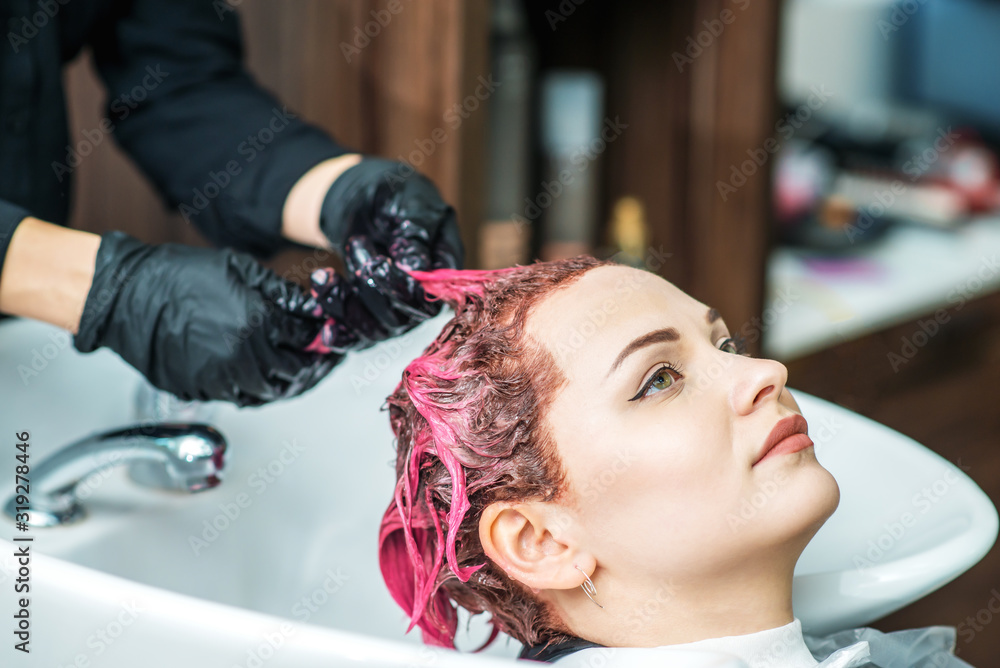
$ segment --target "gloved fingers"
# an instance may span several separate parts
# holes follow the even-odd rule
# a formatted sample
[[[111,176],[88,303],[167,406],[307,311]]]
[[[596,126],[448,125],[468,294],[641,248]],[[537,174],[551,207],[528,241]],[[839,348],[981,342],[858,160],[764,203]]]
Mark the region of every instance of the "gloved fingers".
[[[258,289],[264,299],[282,311],[302,319],[309,320],[321,319],[323,317],[316,298],[312,293],[296,283],[279,276],[272,271],[262,267],[266,274],[265,278]]]
[[[221,252],[226,254],[226,270],[237,279],[240,284],[259,293],[267,303],[268,310],[276,309],[306,319],[321,319],[323,316],[317,312],[317,304],[314,296],[296,283],[279,276],[273,271],[265,267],[248,254],[227,249]]]
[[[313,387],[329,374],[339,363],[344,357],[340,355],[319,355],[310,366],[306,367],[305,372],[300,378],[299,392],[303,392]]]
[[[263,318],[267,318],[266,325],[267,338],[272,346],[280,346],[299,351],[308,350],[311,344],[319,338],[328,319],[311,317],[306,318],[285,313],[265,304],[263,311]]]
[[[347,327],[343,321],[332,318],[328,318],[315,336],[307,345],[301,348],[305,351],[326,354],[344,355],[351,350],[358,349],[363,346],[363,341],[356,332]]]
[[[335,356],[322,355],[294,350],[279,348],[273,352],[266,376],[273,395],[268,399],[286,398],[297,395],[312,387],[333,369],[340,358]]]
[[[381,213],[392,216],[395,222],[391,229],[387,252],[395,263],[408,270],[431,270],[434,257],[431,250],[443,227],[448,224],[454,224],[455,214],[454,209],[443,201],[438,190],[431,180],[420,174],[413,174],[391,198],[388,206],[383,206]]]
[[[359,268],[352,278],[352,286],[358,293],[359,297],[369,311],[394,335],[399,334],[440,311],[440,302],[429,302],[421,285],[405,271],[394,264],[390,258],[374,254],[371,245],[366,239],[359,237],[348,241],[350,254]]]
[[[432,255],[428,232],[426,228],[409,220],[402,220],[395,229],[393,238],[389,246],[385,250],[377,248],[375,250],[378,255],[388,255],[399,268],[410,270],[429,270],[432,266]]]
[[[349,289],[343,278],[331,267],[325,267],[314,270],[310,276],[310,293],[316,303],[314,314],[329,317],[343,317],[342,305],[344,293]]]
[[[353,294],[347,281],[332,268],[322,268],[314,271],[310,277],[311,293],[316,303],[315,309],[325,319],[316,337],[305,349],[317,352],[343,354],[365,344],[373,333],[370,328],[350,326],[351,319],[356,319],[360,305],[354,305],[358,297]]]
[[[306,348],[318,352],[333,352],[343,354],[349,351],[368,347],[390,335],[382,324],[368,310],[354,288],[342,277],[331,268],[322,268],[315,271],[310,278],[312,287],[311,292],[316,299],[318,306],[327,318],[314,342]]]
[[[331,186],[321,207],[320,227],[338,250],[344,252],[344,259],[350,274],[358,275],[362,267],[350,256],[349,239],[362,236],[370,242],[371,256],[386,255],[402,270],[429,270],[442,267],[460,267],[465,259],[456,224],[454,209],[443,201],[439,191],[431,180],[404,163],[372,157],[366,157],[338,177]]]
[[[281,313],[277,322],[265,325],[266,332],[251,330],[234,343],[238,348],[232,356],[241,363],[210,370],[216,378],[209,384],[224,395],[213,397],[233,401],[242,406],[254,406],[296,395],[313,386],[341,360],[341,356],[302,351],[301,341],[295,333],[281,341],[281,335],[275,332],[300,319]]]

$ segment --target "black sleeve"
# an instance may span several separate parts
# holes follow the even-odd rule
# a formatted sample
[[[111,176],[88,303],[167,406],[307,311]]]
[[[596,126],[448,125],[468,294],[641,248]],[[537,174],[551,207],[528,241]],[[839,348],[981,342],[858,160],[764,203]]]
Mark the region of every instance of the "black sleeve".
[[[15,230],[22,220],[30,215],[27,210],[4,200],[0,200],[0,276],[2,272],[6,254],[12,237]]]
[[[323,160],[349,152],[321,130],[304,122],[256,84],[242,65],[242,46],[237,14],[224,0],[119,0],[109,21],[104,22],[91,39],[99,74],[107,86],[109,130],[170,203],[215,243],[268,256],[287,244],[280,236],[282,206],[291,187],[308,170]]]

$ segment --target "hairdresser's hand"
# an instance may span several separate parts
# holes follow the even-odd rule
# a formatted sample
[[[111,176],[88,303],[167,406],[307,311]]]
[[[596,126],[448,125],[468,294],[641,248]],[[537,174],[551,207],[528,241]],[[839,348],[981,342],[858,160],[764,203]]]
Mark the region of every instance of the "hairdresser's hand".
[[[187,400],[226,400],[242,405],[256,405],[301,393],[319,382],[343,357],[302,350],[315,339],[325,319],[314,298],[297,285],[284,280],[243,253],[170,244],[150,246],[120,232],[105,233],[97,253],[94,276],[73,345],[83,353],[106,345],[149,379],[152,384]]]
[[[340,353],[367,348],[380,341],[400,335],[437,313],[441,302],[429,302],[420,284],[385,255],[376,255],[371,244],[364,237],[352,237],[348,242],[349,265],[357,268],[348,282],[332,269],[319,269],[311,275],[312,294],[325,314],[330,318],[310,349],[324,352],[329,351]]]
[[[413,327],[412,313],[435,316],[440,311],[440,302],[427,302],[418,284],[407,276],[405,270],[426,270],[463,267],[464,253],[453,208],[444,202],[433,183],[404,163],[376,158],[363,158],[358,164],[346,170],[333,183],[326,195],[321,209],[320,228],[336,250],[341,252],[353,283],[364,282],[373,275],[383,298],[369,296],[364,303],[386,330]],[[349,245],[352,238],[363,240],[363,251]],[[372,259],[381,256],[392,262],[371,264]]]

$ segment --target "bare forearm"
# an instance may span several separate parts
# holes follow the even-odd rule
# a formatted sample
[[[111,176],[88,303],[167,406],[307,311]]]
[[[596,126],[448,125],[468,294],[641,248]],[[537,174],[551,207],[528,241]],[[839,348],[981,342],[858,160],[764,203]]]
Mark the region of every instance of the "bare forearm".
[[[331,185],[343,172],[357,164],[362,158],[357,153],[343,155],[323,162],[312,168],[298,180],[289,193],[283,209],[282,236],[296,242],[320,248],[329,248],[329,242],[320,230],[319,219],[323,201]]]
[[[99,235],[66,228],[34,218],[27,218],[18,225],[11,240],[0,277],[0,312],[44,321],[76,333],[93,277],[95,259],[101,240]]]

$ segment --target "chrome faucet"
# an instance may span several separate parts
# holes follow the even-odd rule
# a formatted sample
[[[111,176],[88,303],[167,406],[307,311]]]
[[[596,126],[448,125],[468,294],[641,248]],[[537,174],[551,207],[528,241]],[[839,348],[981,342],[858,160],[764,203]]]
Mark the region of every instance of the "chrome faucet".
[[[86,514],[77,496],[77,488],[86,478],[118,465],[128,465],[131,479],[141,485],[154,488],[192,493],[211,488],[221,484],[226,442],[221,433],[207,424],[148,423],[92,435],[71,444],[54,453],[31,470],[27,524],[36,527],[59,526],[79,520]],[[23,509],[24,496],[15,495],[5,504],[4,513],[13,520]]]

